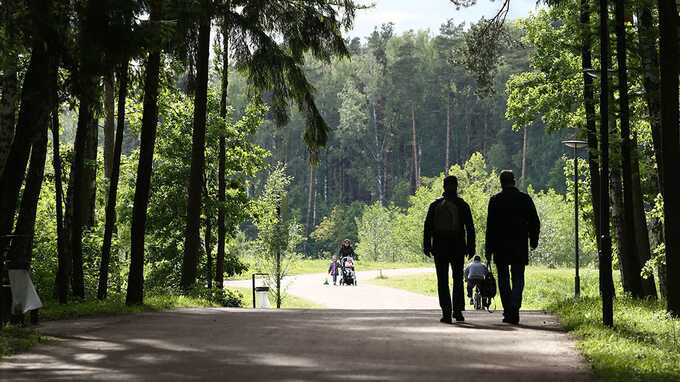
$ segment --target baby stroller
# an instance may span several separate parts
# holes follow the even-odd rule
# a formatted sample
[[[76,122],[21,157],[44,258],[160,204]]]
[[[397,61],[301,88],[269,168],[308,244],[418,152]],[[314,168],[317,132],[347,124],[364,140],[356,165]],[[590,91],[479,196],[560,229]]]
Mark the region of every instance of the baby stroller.
[[[341,263],[341,272],[342,276],[340,281],[340,285],[352,285],[356,286],[357,284],[355,269],[354,264],[354,259],[349,256],[342,258]]]

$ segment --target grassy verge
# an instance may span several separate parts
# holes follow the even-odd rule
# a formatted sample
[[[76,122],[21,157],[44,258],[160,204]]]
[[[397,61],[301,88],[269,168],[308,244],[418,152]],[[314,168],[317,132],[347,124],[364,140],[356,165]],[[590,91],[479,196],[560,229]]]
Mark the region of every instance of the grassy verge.
[[[192,297],[177,295],[168,295],[164,296],[145,296],[144,305],[134,306],[127,306],[123,297],[113,297],[103,301],[95,300],[88,300],[61,305],[56,303],[47,303],[45,307],[40,311],[40,316],[41,320],[55,320],[72,319],[84,317],[124,314],[166,310],[178,308],[203,307],[216,307],[221,306],[217,303],[203,298]]]
[[[328,269],[330,259],[302,259],[293,263],[288,272],[289,275],[294,275],[314,273],[325,273]],[[409,268],[432,267],[432,263],[422,262],[417,263],[409,262],[396,262],[392,263],[368,261],[361,260],[356,262],[357,270],[361,271],[368,270],[391,269]],[[242,274],[233,277],[233,279],[249,279],[256,268],[256,262],[254,258],[244,258],[243,260],[248,266],[248,270]]]
[[[595,297],[585,297],[578,300],[568,299],[548,305],[546,309],[558,315],[563,326],[578,338],[578,347],[593,366],[596,378],[601,381],[680,381],[680,319],[672,319],[666,316],[662,302],[638,301],[627,298],[618,298],[615,303],[615,328],[608,328],[601,325],[601,301]]]
[[[34,345],[45,340],[44,338],[37,334],[34,329],[9,326],[0,329],[0,359],[7,356],[23,351],[27,350]]]
[[[634,300],[626,297],[618,297],[615,303],[615,328],[608,328],[601,325],[601,303],[598,297],[598,279],[596,270],[586,269],[581,272],[581,299],[573,299],[573,270],[529,267],[526,273],[526,285],[522,309],[540,309],[550,311],[558,316],[563,326],[577,338],[577,346],[592,365],[597,380],[606,382],[633,381],[680,381],[680,320],[667,317],[663,302]],[[375,280],[370,283],[403,289],[428,295],[436,295],[435,274],[426,274]],[[621,290],[617,286],[617,296],[623,296]],[[618,276],[615,272],[615,284],[619,286]]]
[[[526,280],[523,303],[523,309],[539,310],[546,309],[549,303],[573,297],[573,270],[565,269],[552,269],[544,267],[532,267],[527,268],[525,276]],[[387,286],[432,296],[437,296],[436,277],[434,273],[394,277],[383,279],[370,280],[372,284]],[[581,273],[581,295],[597,295],[598,285],[597,271],[592,269],[584,269]],[[500,308],[500,302],[498,296],[496,302]]]

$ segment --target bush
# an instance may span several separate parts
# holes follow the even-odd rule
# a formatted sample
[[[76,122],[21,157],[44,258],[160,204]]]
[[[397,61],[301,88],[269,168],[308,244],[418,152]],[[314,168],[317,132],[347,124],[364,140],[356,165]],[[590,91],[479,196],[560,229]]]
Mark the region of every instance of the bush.
[[[444,174],[436,178],[425,179],[414,195],[409,198],[408,206],[404,211],[394,207],[385,207],[375,204],[365,207],[361,217],[357,221],[359,241],[357,251],[371,260],[380,261],[420,261],[424,259],[422,252],[422,228],[429,204],[444,193],[442,186]],[[573,261],[573,200],[553,190],[536,192],[530,186],[528,192],[532,196],[541,220],[541,238],[538,249],[530,253],[530,262],[550,266],[571,265]],[[487,213],[489,199],[500,190],[497,172],[488,169],[482,154],[474,153],[463,166],[453,165],[448,173],[457,176],[459,183],[459,194],[470,206],[477,236],[476,240],[477,254],[484,254]],[[581,211],[580,222],[580,240],[584,265],[593,262],[596,250],[596,245],[586,212]]]

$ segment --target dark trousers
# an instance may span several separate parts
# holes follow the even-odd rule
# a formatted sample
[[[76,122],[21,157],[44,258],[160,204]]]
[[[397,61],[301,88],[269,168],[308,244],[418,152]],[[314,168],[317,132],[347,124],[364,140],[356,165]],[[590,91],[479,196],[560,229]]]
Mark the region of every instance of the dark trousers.
[[[464,256],[462,255],[434,255],[437,279],[439,302],[444,317],[449,318],[452,316],[452,311],[459,312],[465,310],[464,299]],[[449,268],[451,266],[453,282],[453,289],[451,294],[449,288]]]
[[[472,294],[475,287],[476,286],[482,286],[484,280],[478,279],[470,279],[468,280],[467,281],[467,294],[468,298],[472,298]]]
[[[508,318],[518,317],[522,302],[522,296],[525,283],[524,275],[525,269],[525,264],[496,264],[498,277],[498,287],[504,311],[503,315]]]

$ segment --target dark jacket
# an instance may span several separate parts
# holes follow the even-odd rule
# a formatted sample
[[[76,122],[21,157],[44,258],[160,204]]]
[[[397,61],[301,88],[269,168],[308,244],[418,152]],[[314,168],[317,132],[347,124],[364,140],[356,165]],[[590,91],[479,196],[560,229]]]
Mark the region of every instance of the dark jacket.
[[[424,253],[437,255],[446,252],[471,256],[475,254],[476,249],[475,236],[475,230],[471,212],[469,205],[461,198],[456,195],[450,196],[445,194],[444,197],[438,199],[431,203],[428,210],[424,225],[424,236],[423,247]],[[458,208],[465,233],[461,231],[459,237],[442,237],[435,234],[433,227],[433,222],[435,210],[437,206],[441,202],[443,198],[454,202]]]
[[[346,246],[341,246],[339,251],[338,256],[341,260],[344,257],[351,256],[354,260],[358,260],[358,257],[354,250],[352,246],[344,247]]]
[[[540,229],[540,221],[534,204],[530,196],[513,187],[507,187],[490,199],[488,209],[486,233],[486,253],[488,258],[495,256],[496,263],[509,264],[528,264],[528,244],[534,249],[538,244]]]

